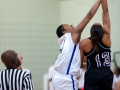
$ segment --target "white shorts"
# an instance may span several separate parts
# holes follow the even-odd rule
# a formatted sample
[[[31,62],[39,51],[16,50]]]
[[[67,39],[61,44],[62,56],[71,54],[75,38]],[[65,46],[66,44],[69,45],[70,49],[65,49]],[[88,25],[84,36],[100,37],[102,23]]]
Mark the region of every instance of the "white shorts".
[[[78,81],[75,76],[71,75],[65,75],[57,73],[53,76],[52,80],[53,88],[53,90],[78,90]]]

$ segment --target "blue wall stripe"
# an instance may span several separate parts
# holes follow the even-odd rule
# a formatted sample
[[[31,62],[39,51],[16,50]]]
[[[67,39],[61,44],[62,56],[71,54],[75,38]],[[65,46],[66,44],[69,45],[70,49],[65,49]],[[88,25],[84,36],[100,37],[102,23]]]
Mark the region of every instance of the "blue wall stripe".
[[[69,74],[70,68],[73,58],[76,48],[76,45],[74,45],[74,47],[71,58],[68,66],[66,74],[68,75]]]

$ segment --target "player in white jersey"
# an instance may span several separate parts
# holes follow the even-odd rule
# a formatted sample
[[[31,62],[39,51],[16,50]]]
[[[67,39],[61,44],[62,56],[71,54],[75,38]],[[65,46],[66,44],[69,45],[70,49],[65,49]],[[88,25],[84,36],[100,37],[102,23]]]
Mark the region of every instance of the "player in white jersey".
[[[98,0],[92,7],[88,13],[84,18],[78,25],[75,29],[72,25],[64,24],[60,25],[57,29],[56,33],[59,38],[58,42],[60,47],[60,53],[56,61],[54,66],[57,73],[53,76],[52,81],[54,90],[78,90],[78,82],[77,78],[80,73],[80,63],[81,65],[80,56],[79,43],[81,34],[83,30],[88,23],[92,18],[96,12],[99,6],[100,6],[101,0]]]

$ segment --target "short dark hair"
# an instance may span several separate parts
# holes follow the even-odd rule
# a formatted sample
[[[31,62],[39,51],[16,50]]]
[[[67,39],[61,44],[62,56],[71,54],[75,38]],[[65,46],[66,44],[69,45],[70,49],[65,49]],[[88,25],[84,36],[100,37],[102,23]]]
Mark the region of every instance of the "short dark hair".
[[[97,48],[98,40],[101,39],[102,39],[103,35],[103,29],[102,25],[99,25],[93,24],[90,31],[91,37],[91,41],[94,49],[95,47],[97,52],[98,50],[98,46]]]
[[[20,65],[20,61],[18,57],[17,58],[17,53],[13,50],[8,50],[4,52],[3,52],[1,56],[1,59],[3,63],[4,63],[7,68],[16,68]],[[14,60],[16,60],[16,63],[14,65]]]
[[[62,24],[57,28],[56,33],[59,39],[63,34],[64,29]]]

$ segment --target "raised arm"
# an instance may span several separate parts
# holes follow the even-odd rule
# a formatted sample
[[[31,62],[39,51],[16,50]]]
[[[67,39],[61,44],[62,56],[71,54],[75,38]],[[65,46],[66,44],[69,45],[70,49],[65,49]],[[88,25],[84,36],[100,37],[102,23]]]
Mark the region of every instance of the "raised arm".
[[[101,0],[98,0],[92,7],[88,13],[78,25],[73,31],[72,34],[72,38],[74,43],[76,44],[80,41],[80,37],[82,32],[85,27],[95,14],[99,6],[100,6]]]
[[[108,9],[108,5],[107,0],[101,0],[103,12],[102,16],[103,24],[103,30],[106,35],[107,33],[108,39],[110,36],[110,19]]]

